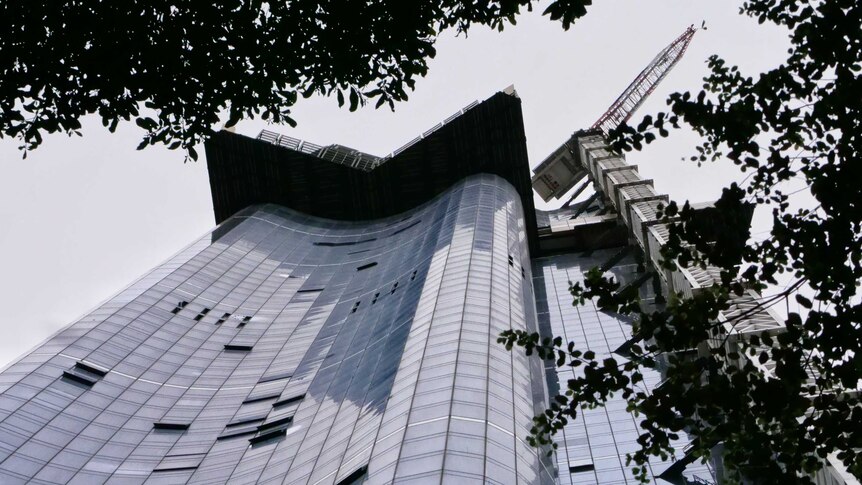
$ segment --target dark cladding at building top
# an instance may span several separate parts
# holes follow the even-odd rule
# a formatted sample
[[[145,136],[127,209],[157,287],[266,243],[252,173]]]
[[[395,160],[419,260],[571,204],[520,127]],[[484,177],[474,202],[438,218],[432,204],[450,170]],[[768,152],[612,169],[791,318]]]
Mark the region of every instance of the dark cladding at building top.
[[[400,214],[427,202],[467,176],[482,173],[498,175],[515,187],[523,206],[531,250],[536,247],[535,214],[520,98],[500,92],[429,133],[419,141],[369,171],[331,162],[304,151],[287,149],[276,143],[268,143],[222,130],[206,144],[206,153],[216,222],[220,223],[248,205],[271,203],[287,207],[309,215],[336,220],[368,220]]]

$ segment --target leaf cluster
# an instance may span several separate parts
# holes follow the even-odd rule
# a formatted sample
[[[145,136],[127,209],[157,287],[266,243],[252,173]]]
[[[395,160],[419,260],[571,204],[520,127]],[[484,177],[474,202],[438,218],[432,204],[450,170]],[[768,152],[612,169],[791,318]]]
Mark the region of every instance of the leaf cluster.
[[[661,215],[671,234],[662,254],[666,267],[712,268],[715,284],[686,299],[671,294],[665,306],[636,306],[636,295],[624,300],[610,276],[594,271],[572,289],[576,304],[592,298],[602,310],[626,313],[636,321],[628,362],[611,365],[588,358],[583,350],[554,338],[542,341],[523,333],[507,332],[500,340],[510,346],[519,345],[564,366],[587,367],[591,372],[568,382],[564,393],[535,423],[534,440],[544,443],[583,406],[599,406],[612,393],[621,393],[643,420],[639,449],[630,456],[643,480],[648,457],[672,454],[671,437],[684,430],[694,439],[690,452],[704,460],[720,444],[728,480],[761,483],[813,483],[813,474],[833,452],[852,474],[862,478],[862,406],[858,393],[862,380],[862,302],[858,291],[862,275],[862,82],[862,4],[854,0],[746,0],[740,13],[786,28],[791,43],[786,59],[775,68],[752,77],[717,55],[708,59],[709,72],[700,91],[671,94],[668,111],[616,129],[609,137],[616,151],[637,150],[685,125],[702,137],[691,160],[697,164],[730,160],[745,178],[727,188],[712,208],[698,210],[688,205],[667,204]],[[789,314],[781,326],[765,331],[743,329],[748,319],[761,315],[778,302],[786,304]],[[747,228],[754,204],[772,209],[773,223],[769,238],[753,240]],[[664,382],[648,394],[631,382],[646,368],[661,368]],[[751,289],[776,291],[748,310],[734,310],[732,303]],[[793,283],[775,290],[778,280],[789,278]],[[791,300],[803,309],[789,312]],[[804,183],[804,189],[790,188],[790,183]]]
[[[434,42],[439,34],[450,27],[464,33],[475,23],[500,30],[513,23],[523,8],[531,9],[534,0],[290,0],[229,0],[209,3],[195,2],[72,0],[62,2],[11,0],[0,5],[0,135],[20,138],[25,152],[38,146],[46,133],[80,133],[82,115],[97,114],[112,133],[121,120],[132,120],[147,133],[138,148],[156,144],[185,149],[193,160],[197,157],[194,146],[209,137],[225,112],[230,127],[242,119],[260,117],[275,123],[295,124],[290,109],[301,96],[333,95],[352,110],[369,101],[394,108],[395,102],[406,100],[418,77],[424,76],[435,53]],[[568,28],[575,19],[585,14],[589,0],[555,0],[544,12]]]

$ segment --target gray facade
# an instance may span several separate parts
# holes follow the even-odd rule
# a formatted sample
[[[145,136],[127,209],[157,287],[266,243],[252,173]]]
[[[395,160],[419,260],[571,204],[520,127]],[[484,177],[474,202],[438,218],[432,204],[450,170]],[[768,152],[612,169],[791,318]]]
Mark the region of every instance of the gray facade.
[[[575,342],[577,348],[594,350],[597,359],[613,358],[620,362],[625,358],[614,352],[632,337],[631,322],[623,316],[602,311],[590,300],[583,306],[573,306],[569,288],[571,283],[583,282],[585,273],[592,268],[617,260],[609,271],[621,285],[642,283],[641,296],[647,304],[656,296],[652,291],[650,281],[643,281],[644,268],[625,247],[609,249],[537,258],[533,262],[533,277],[540,328],[544,334],[561,336],[567,341]],[[617,485],[638,483],[631,472],[632,465],[626,465],[626,455],[640,448],[636,440],[641,433],[640,420],[626,410],[627,402],[618,394],[610,398],[605,406],[594,409],[582,408],[578,410],[579,419],[571,421],[554,437],[557,444],[556,465],[559,471],[559,483],[563,485]],[[712,472],[706,465],[697,462],[688,465],[680,477],[673,477],[668,481],[656,478],[668,469],[671,462],[655,457],[648,465],[653,484],[703,484],[712,482]],[[565,389],[565,382],[577,372],[583,373],[581,368],[555,368],[550,362],[547,370],[551,395]],[[641,390],[647,393],[662,381],[660,370],[644,369],[644,380],[637,384]],[[689,442],[681,432],[681,438],[674,443],[674,449],[682,451]]]
[[[519,98],[509,91],[470,106],[373,166],[361,167],[303,147],[221,132],[206,146],[217,228],[0,372],[0,483],[151,483],[424,484],[461,483],[590,485],[635,483],[625,456],[638,447],[639,423],[619,397],[598,409],[585,409],[556,436],[557,454],[527,444],[533,419],[572,374],[497,344],[499,333],[512,328],[559,336],[607,357],[632,337],[630,322],[589,305],[573,307],[568,282],[580,281],[589,268],[601,265],[625,285],[637,285],[648,304],[655,290],[690,292],[699,275],[652,273],[644,262],[654,258],[662,229],[648,209],[663,199],[620,158],[609,156],[595,135],[576,134],[566,151],[597,190],[587,201],[549,212],[534,211]],[[711,471],[702,464],[657,460],[649,465],[656,484],[709,483]],[[658,370],[641,383],[647,392],[662,380]],[[677,443],[684,459],[685,435]]]
[[[553,464],[526,442],[532,416],[544,407],[546,393],[542,365],[518,352],[508,352],[495,341],[503,329],[537,329],[523,212],[517,192],[501,177],[482,175],[467,178],[437,198],[403,215],[369,222],[339,222],[311,217],[276,205],[251,206],[0,373],[0,475],[2,483],[392,483],[553,483]]]

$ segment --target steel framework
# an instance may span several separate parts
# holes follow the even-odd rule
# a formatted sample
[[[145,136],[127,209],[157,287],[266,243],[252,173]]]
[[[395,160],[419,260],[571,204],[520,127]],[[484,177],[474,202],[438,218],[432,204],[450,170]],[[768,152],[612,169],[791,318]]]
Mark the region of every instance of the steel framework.
[[[685,32],[663,49],[614,102],[610,107],[590,128],[602,131],[606,135],[612,130],[628,120],[682,57],[697,30],[693,25],[687,28]]]

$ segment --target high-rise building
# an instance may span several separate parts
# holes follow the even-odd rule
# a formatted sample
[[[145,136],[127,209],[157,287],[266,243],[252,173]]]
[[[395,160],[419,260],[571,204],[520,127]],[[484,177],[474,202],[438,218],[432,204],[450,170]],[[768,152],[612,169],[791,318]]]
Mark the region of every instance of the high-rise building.
[[[528,445],[532,417],[542,411],[568,375],[518,351],[509,352],[495,340],[501,331],[514,328],[558,335],[608,356],[631,339],[631,324],[623,317],[572,305],[568,284],[598,265],[627,285],[638,286],[647,304],[658,289],[693,292],[710,277],[685,270],[666,275],[646,270],[664,233],[655,223],[655,204],[662,200],[625,160],[605,150],[600,136],[581,132],[545,161],[544,168],[561,163],[593,181],[598,195],[551,212],[535,210],[519,98],[511,89],[462,110],[387,157],[374,157],[339,145],[319,146],[265,132],[255,140],[222,130],[206,147],[217,227],[81,319],[65,328],[0,372],[0,483],[249,483],[330,484],[438,483],[633,484],[624,456],[637,448],[638,421],[618,398],[602,408],[585,410],[558,435],[556,454]],[[714,480],[710,466],[689,462],[682,452],[676,461],[650,463],[655,483],[705,483]],[[754,314],[751,325],[770,325],[769,315]],[[662,380],[658,370],[642,384],[648,389]]]

